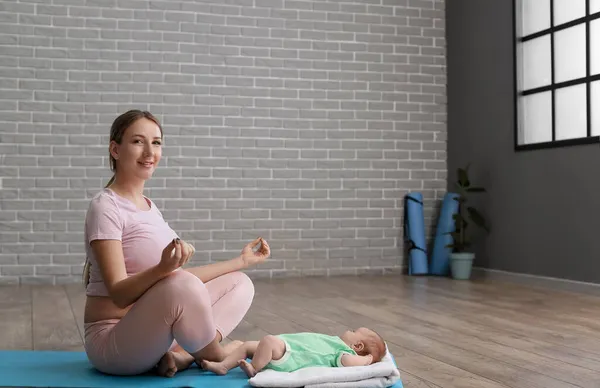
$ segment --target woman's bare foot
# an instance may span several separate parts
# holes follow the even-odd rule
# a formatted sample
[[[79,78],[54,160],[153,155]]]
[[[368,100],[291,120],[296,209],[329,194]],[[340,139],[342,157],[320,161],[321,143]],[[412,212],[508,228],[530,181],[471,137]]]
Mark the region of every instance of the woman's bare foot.
[[[240,360],[238,363],[238,364],[243,371],[245,372],[249,379],[255,376],[256,374],[255,368],[249,363],[245,360]]]
[[[157,367],[157,371],[158,375],[168,377],[173,377],[178,371],[182,371],[188,368],[194,362],[194,358],[184,350],[180,348],[180,351],[175,350],[167,352],[161,359]]]
[[[223,375],[227,374],[228,370],[227,369],[222,363],[203,360],[202,362],[201,360],[201,367],[202,369],[210,371],[218,375]]]

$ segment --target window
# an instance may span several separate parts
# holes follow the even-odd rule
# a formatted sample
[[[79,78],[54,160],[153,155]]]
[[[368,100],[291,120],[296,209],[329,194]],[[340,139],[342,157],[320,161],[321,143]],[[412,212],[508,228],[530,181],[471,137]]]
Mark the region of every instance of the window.
[[[514,0],[515,88],[515,150],[537,149],[599,142],[600,130],[600,0]]]

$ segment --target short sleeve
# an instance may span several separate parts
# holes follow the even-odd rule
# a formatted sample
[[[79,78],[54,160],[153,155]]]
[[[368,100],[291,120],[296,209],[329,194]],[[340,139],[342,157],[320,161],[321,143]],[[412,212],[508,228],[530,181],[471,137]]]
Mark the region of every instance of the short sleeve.
[[[85,225],[88,245],[91,241],[101,239],[118,240],[122,240],[123,228],[123,221],[118,208],[113,199],[107,196],[101,195],[91,201],[86,217]]]
[[[332,366],[337,367],[344,367],[344,365],[342,363],[342,358],[344,354],[348,354],[352,355],[353,354],[347,351],[340,351],[337,355],[334,361]]]

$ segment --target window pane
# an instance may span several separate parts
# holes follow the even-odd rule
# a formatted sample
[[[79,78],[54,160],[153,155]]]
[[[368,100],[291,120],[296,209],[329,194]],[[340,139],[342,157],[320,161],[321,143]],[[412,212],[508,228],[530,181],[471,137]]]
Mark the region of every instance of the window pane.
[[[586,14],[585,0],[554,0],[554,26],[559,25],[570,21],[579,18],[584,17]]]
[[[600,12],[600,0],[590,0],[590,13],[593,13]]]
[[[550,0],[517,0],[517,17],[520,22],[518,26],[517,36],[519,37],[531,34],[545,29],[550,28]]]
[[[556,140],[578,138],[587,136],[586,103],[586,84],[557,89],[555,92],[556,132]]]
[[[555,48],[554,52],[555,70],[555,82],[560,82],[582,77],[586,77],[586,47],[585,24],[581,24],[555,33]]]
[[[519,112],[519,144],[527,144],[552,141],[552,125],[551,92],[544,92],[520,97]]]
[[[591,132],[592,136],[596,136],[600,135],[600,80],[595,82],[591,83],[591,119],[592,125]]]
[[[519,52],[521,60],[519,79],[520,86],[519,90],[524,90],[541,86],[549,85],[551,82],[551,62],[550,39],[550,35],[546,35],[532,40],[521,43]]]
[[[591,75],[594,75],[600,73],[600,19],[595,19],[590,24],[590,55]]]

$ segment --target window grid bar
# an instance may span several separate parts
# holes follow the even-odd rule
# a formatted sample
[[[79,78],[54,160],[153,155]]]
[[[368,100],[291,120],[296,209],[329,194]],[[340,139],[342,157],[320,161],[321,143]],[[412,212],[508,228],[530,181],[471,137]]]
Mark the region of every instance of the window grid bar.
[[[555,96],[555,88],[551,88],[551,121],[552,141],[556,141],[556,124],[555,126],[556,119]],[[551,85],[555,85],[555,68],[554,61],[555,63],[554,48],[554,39],[555,33],[551,31],[550,36],[550,51],[551,73]],[[554,26],[554,0],[550,0],[550,25],[552,29]]]
[[[515,151],[519,149],[519,119],[518,119],[520,108],[519,110],[518,89],[518,76],[517,53],[517,6],[518,0],[512,0],[512,32],[513,72],[513,105],[514,109],[513,116],[513,144]]]
[[[542,36],[560,31],[580,24],[587,23],[600,18],[600,11],[590,15],[589,10],[586,4],[586,7],[588,10],[586,16],[576,19],[570,21],[556,26],[551,25],[551,27],[525,36],[520,38],[519,41],[523,42],[537,38]],[[552,16],[553,13],[553,0],[551,0],[551,7],[550,12]]]
[[[590,25],[591,21],[588,17],[586,20],[585,38],[586,40],[586,78],[589,79],[591,72],[591,61],[590,57],[591,53],[590,47]],[[587,136],[590,137],[591,133],[591,82],[586,82],[586,118]],[[585,0],[586,16],[589,16],[590,12],[590,0]]]
[[[521,96],[525,96],[537,93],[555,90],[560,89],[566,87],[573,86],[585,83],[591,83],[600,80],[600,74],[596,74],[596,75],[585,77],[575,79],[554,84],[547,85],[535,88],[522,91],[520,93]]]

